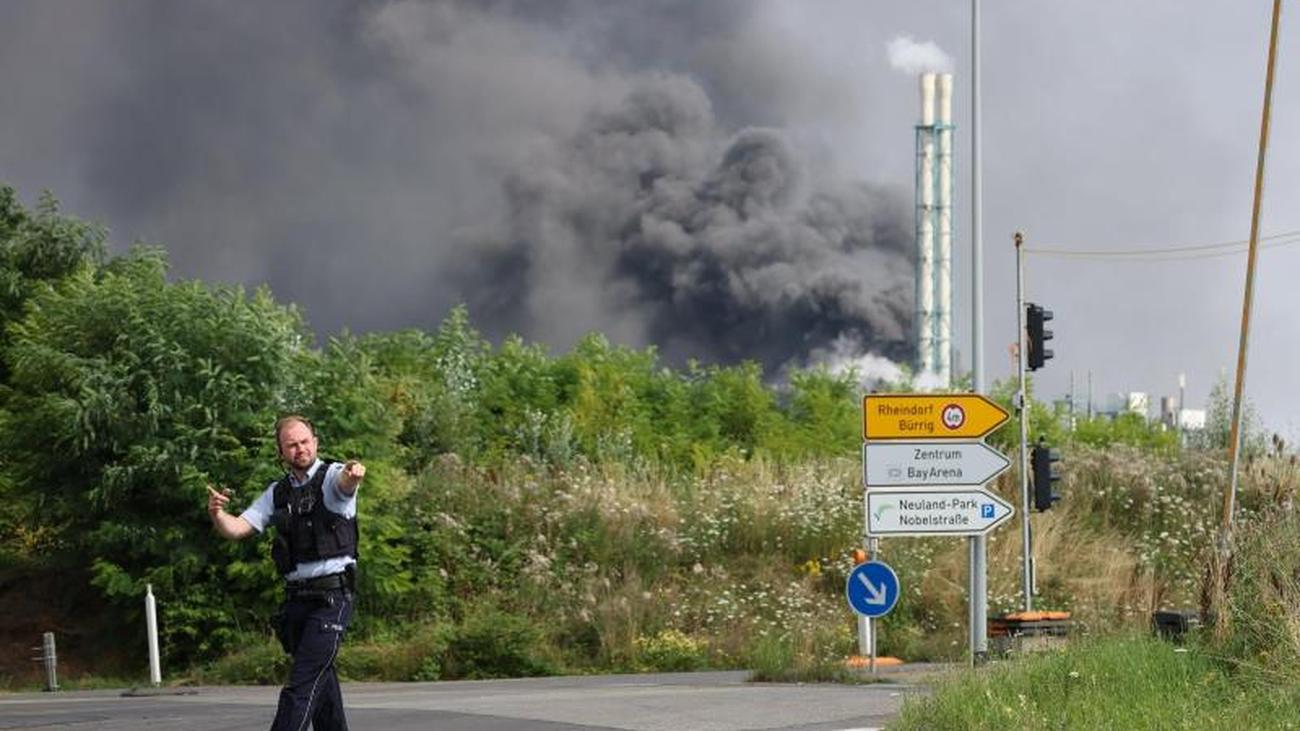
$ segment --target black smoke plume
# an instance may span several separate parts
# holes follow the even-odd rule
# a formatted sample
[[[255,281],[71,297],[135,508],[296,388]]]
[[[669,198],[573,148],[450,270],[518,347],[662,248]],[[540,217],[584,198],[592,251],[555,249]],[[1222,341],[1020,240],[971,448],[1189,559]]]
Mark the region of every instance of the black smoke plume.
[[[512,175],[505,184],[508,209],[502,232],[476,242],[481,253],[462,281],[475,282],[472,310],[494,321],[521,323],[553,339],[569,339],[594,326],[636,343],[654,343],[670,362],[692,359],[728,362],[754,358],[770,369],[805,364],[808,357],[846,340],[897,361],[911,353],[910,325],[913,305],[910,220],[900,195],[863,183],[828,190],[809,179],[780,130],[748,128],[726,136],[714,120],[709,101],[699,87],[683,77],[656,76],[638,80],[614,109],[592,114],[575,135],[550,149],[544,164]]]
[[[835,98],[846,80],[804,63],[753,20],[780,2],[551,0],[540,2],[285,0],[273,3],[151,0],[14,0],[0,4],[0,88],[5,89],[5,123],[0,126],[0,177],[29,198],[51,188],[71,213],[107,224],[118,248],[140,239],[166,246],[178,277],[269,285],[280,300],[298,302],[319,333],[437,326],[454,303],[468,302],[474,323],[494,338],[512,332],[564,349],[593,329],[629,346],[657,345],[669,362],[758,360],[772,369],[830,350],[907,357],[911,314],[910,215],[900,194],[871,185],[838,182],[786,126],[785,112]]]

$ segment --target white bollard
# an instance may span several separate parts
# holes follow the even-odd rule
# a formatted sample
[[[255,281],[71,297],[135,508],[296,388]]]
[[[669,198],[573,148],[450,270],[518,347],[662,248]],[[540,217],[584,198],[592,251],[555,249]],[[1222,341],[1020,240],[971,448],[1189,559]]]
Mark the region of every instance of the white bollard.
[[[45,691],[50,692],[59,690],[57,678],[57,658],[54,632],[45,632],[43,636],[42,657],[46,679]]]
[[[161,677],[159,651],[157,630],[156,603],[151,584],[147,584],[147,592],[145,600],[145,608],[147,627],[147,634],[151,684],[155,687],[161,686]]]
[[[858,625],[858,642],[859,656],[864,658],[868,656],[872,647],[871,634],[872,627],[867,617],[861,614],[857,615]]]

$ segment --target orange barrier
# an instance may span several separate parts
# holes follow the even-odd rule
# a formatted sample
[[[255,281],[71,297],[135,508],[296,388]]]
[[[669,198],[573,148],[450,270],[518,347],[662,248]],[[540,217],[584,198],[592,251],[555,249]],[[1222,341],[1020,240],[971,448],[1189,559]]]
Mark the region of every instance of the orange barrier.
[[[845,659],[845,665],[852,669],[870,668],[870,658],[866,656],[855,655]],[[904,661],[898,658],[890,656],[876,657],[876,667],[889,667],[903,665]]]
[[[1065,611],[1022,611],[1009,613],[989,619],[988,627],[990,637],[1047,636],[1065,636],[1069,634],[1071,612]]]

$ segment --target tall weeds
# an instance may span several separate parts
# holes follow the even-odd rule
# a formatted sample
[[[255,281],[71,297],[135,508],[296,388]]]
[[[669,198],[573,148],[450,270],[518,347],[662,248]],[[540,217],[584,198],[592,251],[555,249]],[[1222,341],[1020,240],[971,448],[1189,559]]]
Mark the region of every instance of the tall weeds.
[[[1227,603],[1229,633],[1219,641],[1218,650],[1228,662],[1248,678],[1269,684],[1296,684],[1300,679],[1300,516],[1288,505],[1261,516],[1241,530],[1231,561]]]
[[[421,676],[508,671],[510,657],[495,666],[488,656],[458,663],[450,649],[505,647],[491,638],[492,626],[537,628],[528,672],[762,666],[771,674],[786,656],[801,677],[818,675],[856,649],[855,620],[843,597],[850,549],[861,543],[862,476],[856,459],[819,459],[785,463],[759,458],[717,460],[711,469],[692,476],[621,464],[593,464],[578,458],[563,468],[524,457],[489,468],[447,457],[430,466],[411,486],[402,531],[412,576],[425,588],[426,602],[407,607],[403,621],[441,626],[447,653],[404,665]],[[1063,499],[1051,512],[1031,514],[1037,569],[1036,608],[1069,609],[1086,632],[1147,630],[1152,609],[1196,606],[1225,473],[1221,457],[1196,451],[1162,456],[1113,445],[1105,449],[1073,448],[1064,462]],[[1262,526],[1240,553],[1237,606],[1248,608],[1250,633],[1231,651],[1255,664],[1300,661],[1300,528],[1259,520],[1273,506],[1289,504],[1290,487],[1278,484],[1279,464],[1255,463],[1242,473],[1243,524]],[[966,649],[967,542],[953,538],[900,538],[881,541],[882,558],[896,568],[905,592],[896,609],[880,623],[879,651],[915,660],[960,658]],[[1022,607],[1019,516],[990,535],[990,614]],[[1010,474],[992,488],[1019,506],[1018,481]],[[383,627],[361,627],[361,641],[373,647]],[[477,621],[489,609],[495,622]]]

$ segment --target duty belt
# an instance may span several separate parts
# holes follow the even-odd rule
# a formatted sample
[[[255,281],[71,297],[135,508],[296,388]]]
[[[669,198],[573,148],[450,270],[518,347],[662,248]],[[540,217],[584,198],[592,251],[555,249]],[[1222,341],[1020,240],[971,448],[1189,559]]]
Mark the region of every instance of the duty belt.
[[[338,589],[352,589],[346,573],[338,573],[324,576],[294,580],[287,580],[285,586],[288,593],[319,592]]]

